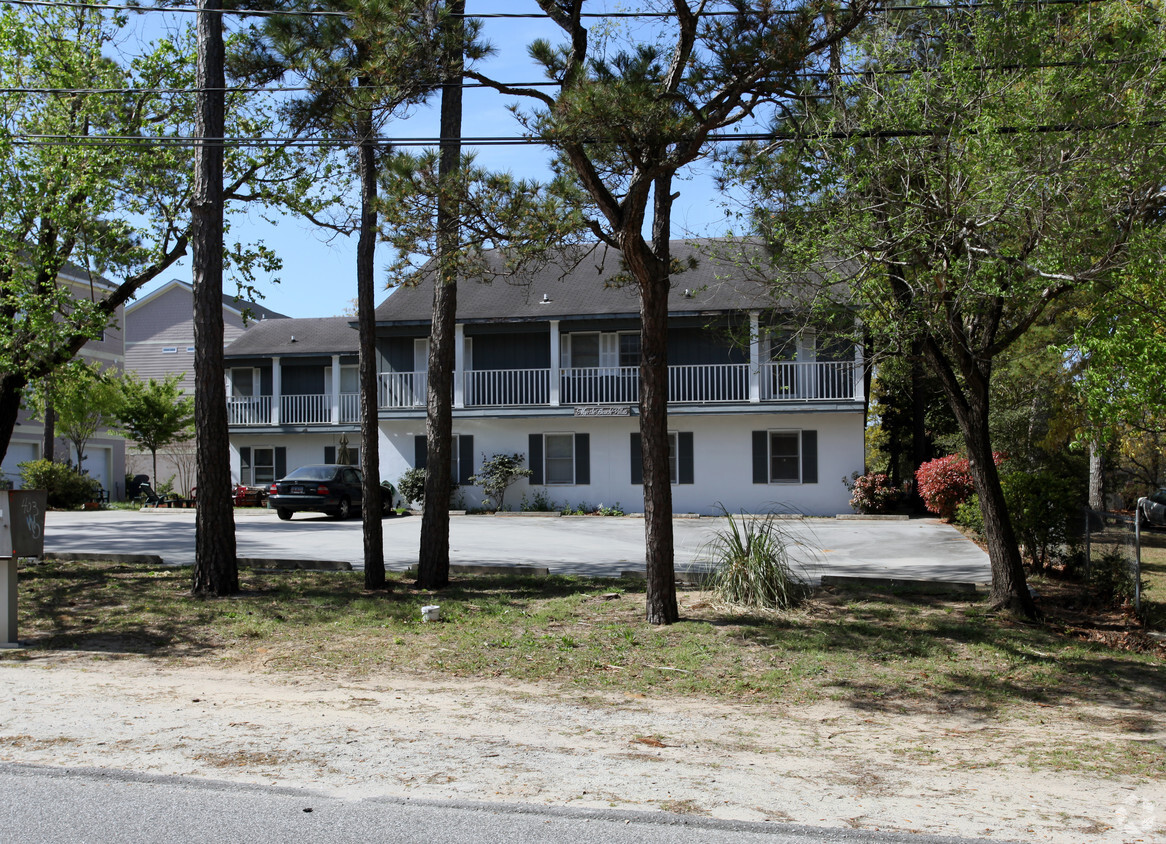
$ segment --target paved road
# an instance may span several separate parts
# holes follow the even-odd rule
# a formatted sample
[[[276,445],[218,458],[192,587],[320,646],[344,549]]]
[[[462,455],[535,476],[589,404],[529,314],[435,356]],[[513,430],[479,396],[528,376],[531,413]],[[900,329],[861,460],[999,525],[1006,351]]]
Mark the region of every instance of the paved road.
[[[953,528],[932,519],[904,521],[853,521],[811,519],[782,521],[793,542],[793,555],[812,578],[822,573],[981,582],[991,580],[987,555]],[[451,516],[451,563],[546,566],[556,573],[611,575],[644,567],[644,523],[638,518]],[[46,552],[156,554],[172,565],[194,562],[194,511],[147,510],[143,511],[49,512],[46,527]],[[240,511],[235,519],[239,557],[345,561],[361,568],[363,551],[360,519],[340,522],[311,514],[297,515],[291,522],[281,522],[269,511]],[[416,563],[421,517],[409,516],[384,520],[386,566],[400,571]],[[677,519],[674,523],[677,569],[695,564],[701,557],[701,549],[725,523],[722,518]]]
[[[335,842],[497,842],[575,844],[600,841],[615,844],[808,844],[813,841],[845,844],[969,842],[965,839],[812,828],[781,824],[727,822],[657,813],[607,812],[496,804],[378,799],[345,800],[289,789],[84,770],[69,770],[0,764],[0,838],[8,844],[70,844],[81,842],[173,844],[235,842],[282,844],[291,841],[331,844]]]

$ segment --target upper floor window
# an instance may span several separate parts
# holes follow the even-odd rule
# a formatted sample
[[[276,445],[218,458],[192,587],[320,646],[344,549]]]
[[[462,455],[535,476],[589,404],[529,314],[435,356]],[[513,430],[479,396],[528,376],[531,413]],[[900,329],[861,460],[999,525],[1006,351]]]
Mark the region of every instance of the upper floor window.
[[[640,355],[640,332],[575,332],[562,335],[561,342],[561,358],[563,368],[609,368],[638,366]]]

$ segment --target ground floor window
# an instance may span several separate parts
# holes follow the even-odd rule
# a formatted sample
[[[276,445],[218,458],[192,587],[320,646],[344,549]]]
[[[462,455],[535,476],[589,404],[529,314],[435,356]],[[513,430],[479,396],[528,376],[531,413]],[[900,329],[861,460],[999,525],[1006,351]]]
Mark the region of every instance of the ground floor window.
[[[801,481],[800,460],[800,431],[772,431],[769,438],[770,446],[770,483],[797,483]]]
[[[276,480],[275,465],[275,449],[271,447],[254,447],[252,451],[252,457],[251,476],[249,486],[260,486],[270,484]]]
[[[545,434],[545,483],[549,485],[554,484],[575,484],[575,474],[574,434]]]

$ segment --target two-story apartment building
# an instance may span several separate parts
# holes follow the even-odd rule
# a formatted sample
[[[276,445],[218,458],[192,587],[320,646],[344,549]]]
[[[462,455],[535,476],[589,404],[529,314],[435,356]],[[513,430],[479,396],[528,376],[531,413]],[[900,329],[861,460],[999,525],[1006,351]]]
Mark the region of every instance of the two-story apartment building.
[[[100,429],[85,447],[85,456],[80,468],[99,481],[111,498],[118,499],[124,492],[125,454],[125,439]],[[20,463],[38,459],[45,455],[45,427],[43,421],[33,418],[27,410],[22,410],[0,470],[4,482],[20,487]],[[119,308],[101,336],[86,343],[79,354],[78,358],[121,373],[124,362],[123,311]],[[110,280],[72,264],[65,264],[58,276],[59,285],[67,285],[75,298],[103,297],[117,287]],[[77,456],[68,442],[56,436],[53,446],[55,459],[62,460],[70,458],[76,466]]]
[[[848,494],[840,479],[863,469],[865,409],[863,354],[853,342],[803,328],[792,303],[776,304],[748,266],[751,246],[735,260],[722,242],[711,257],[700,242],[674,244],[682,265],[691,254],[698,264],[675,277],[669,308],[669,420],[674,509],[679,512],[786,510],[825,515],[849,511]],[[560,504],[621,504],[629,512],[640,508],[642,493],[637,409],[640,332],[636,289],[622,284],[618,255],[598,247],[569,269],[551,265],[523,279],[459,283],[453,392],[454,472],[467,507],[481,502],[481,489],[465,486],[484,458],[497,453],[523,453],[533,474],[507,497],[515,502],[534,488]],[[349,319],[288,320],[256,326],[227,349],[232,398],[231,430],[235,475],[244,483],[262,484],[299,464],[333,460],[341,435],[357,445],[355,331]],[[381,476],[391,480],[425,461],[426,374],[432,286],[426,282],[395,290],[377,310]]]

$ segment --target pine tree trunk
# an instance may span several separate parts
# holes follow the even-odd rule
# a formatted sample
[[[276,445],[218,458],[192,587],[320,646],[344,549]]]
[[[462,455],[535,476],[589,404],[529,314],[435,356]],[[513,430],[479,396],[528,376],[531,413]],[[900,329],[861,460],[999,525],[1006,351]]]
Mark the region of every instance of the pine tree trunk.
[[[643,467],[646,556],[646,620],[652,624],[671,624],[679,619],[675,585],[672,507],[667,408],[668,391],[667,338],[667,307],[669,280],[666,272],[663,277],[640,285],[641,310],[640,419]]]
[[[437,213],[438,277],[435,281],[428,363],[427,406],[427,468],[418,567],[418,586],[431,589],[443,588],[449,581],[449,507],[451,491],[452,399],[457,288],[458,243],[460,207],[456,191],[444,189],[439,195]],[[439,180],[444,186],[460,167],[462,120],[462,76],[464,65],[463,47],[465,0],[453,0],[448,7],[450,18],[441,102]]]
[[[223,191],[224,81],[221,0],[199,0],[197,86],[199,91],[196,136],[208,140],[197,147],[192,212],[192,249],[195,357],[195,419],[199,502],[196,512],[196,552],[193,580],[194,595],[225,596],[239,591],[232,500],[223,352],[222,282],[223,278]]]
[[[384,589],[386,582],[384,558],[379,456],[379,439],[375,307],[375,252],[377,236],[377,169],[371,115],[362,112],[359,129],[360,140],[359,161],[362,201],[360,230],[357,249],[357,310],[359,341],[358,363],[359,367],[361,424],[362,514],[364,549],[364,581],[367,589]]]

